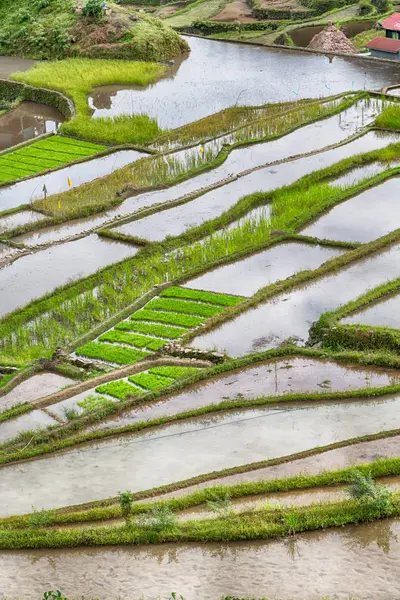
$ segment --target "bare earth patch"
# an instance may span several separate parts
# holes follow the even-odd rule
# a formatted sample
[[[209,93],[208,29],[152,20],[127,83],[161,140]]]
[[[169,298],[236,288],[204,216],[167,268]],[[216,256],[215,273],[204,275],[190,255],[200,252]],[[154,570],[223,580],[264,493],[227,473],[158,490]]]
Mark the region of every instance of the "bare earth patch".
[[[253,15],[251,9],[245,1],[246,0],[237,0],[233,2],[226,5],[220,13],[210,19],[211,21],[220,22],[230,22],[234,21],[245,22],[255,22],[258,20],[251,16]]]

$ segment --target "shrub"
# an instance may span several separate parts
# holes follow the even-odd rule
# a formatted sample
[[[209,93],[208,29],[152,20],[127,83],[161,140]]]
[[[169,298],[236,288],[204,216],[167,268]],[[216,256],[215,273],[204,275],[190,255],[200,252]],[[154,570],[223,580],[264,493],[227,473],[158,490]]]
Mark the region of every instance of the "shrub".
[[[119,491],[118,494],[119,502],[122,514],[125,519],[127,524],[129,524],[132,511],[133,495],[131,491],[128,490],[124,492]]]
[[[28,518],[28,525],[32,527],[44,527],[50,524],[54,521],[55,516],[55,512],[50,510],[38,510],[34,507],[32,507],[32,511]]]
[[[86,415],[91,413],[100,411],[114,406],[114,402],[106,397],[93,394],[88,396],[82,401],[78,402],[78,406],[82,407]],[[107,415],[107,409],[106,412]]]
[[[104,5],[103,0],[87,0],[87,1],[82,10],[82,14],[87,17],[97,21],[102,19],[104,12]]]
[[[374,6],[370,0],[360,0],[358,7],[359,15],[363,16],[371,14],[374,10]]]
[[[375,482],[372,477],[371,473],[363,474],[360,470],[355,470],[350,477],[350,484],[348,491],[351,497],[355,499],[360,500],[371,513],[371,516],[390,516],[394,510],[389,490],[384,486]]]
[[[170,532],[174,530],[176,526],[176,516],[167,504],[155,503],[153,507],[146,513],[137,517],[137,525],[151,529],[157,532]]]
[[[378,13],[386,13],[392,10],[393,10],[393,6],[390,0],[372,0],[372,4],[376,9]]]

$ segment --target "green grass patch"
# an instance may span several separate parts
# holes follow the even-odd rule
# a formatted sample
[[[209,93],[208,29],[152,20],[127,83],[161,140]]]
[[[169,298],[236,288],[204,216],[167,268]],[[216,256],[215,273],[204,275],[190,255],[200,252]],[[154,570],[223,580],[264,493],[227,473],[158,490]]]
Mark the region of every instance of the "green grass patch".
[[[153,373],[139,373],[128,378],[131,382],[146,390],[150,391],[159,390],[174,382],[174,379],[163,376],[157,375]]]
[[[122,321],[115,326],[115,330],[132,331],[152,335],[157,337],[161,337],[169,339],[177,339],[187,332],[187,330],[182,328],[159,324],[136,321],[137,322]]]
[[[194,301],[189,301],[170,298],[162,298],[158,297],[151,300],[145,307],[151,310],[157,310],[195,315],[206,317],[211,317],[216,315],[223,311],[224,307],[213,305],[204,304]]]
[[[372,41],[375,37],[385,37],[385,31],[380,31],[376,29],[368,29],[358,34],[351,38],[351,41],[360,52],[366,51],[365,46],[368,42]]]
[[[117,330],[110,330],[99,338],[99,342],[106,341],[116,343],[123,343],[138,347],[139,348],[144,348],[146,347],[152,350],[156,351],[166,344],[166,340],[139,335],[141,334],[132,334],[125,332]]]
[[[396,130],[400,129],[400,103],[393,103],[386,107],[378,117],[376,118],[375,123],[376,126],[385,129],[392,129]]]
[[[112,396],[120,400],[125,400],[130,397],[134,397],[139,396],[143,394],[143,392],[135,387],[124,380],[120,380],[104,384],[96,388],[96,392],[103,394],[107,394]]]
[[[150,352],[141,351],[128,348],[122,346],[118,346],[94,342],[90,342],[84,346],[76,349],[75,352],[77,355],[101,360],[122,365],[133,363],[151,354]]]
[[[0,423],[10,419],[14,418],[32,410],[34,407],[30,404],[26,402],[26,403],[17,404],[10,408],[4,410],[0,412]],[[0,400],[1,402],[1,397]]]
[[[127,85],[139,85],[144,86],[153,82],[165,73],[166,67],[156,63],[122,60],[106,59],[71,58],[66,60],[38,63],[28,71],[14,74],[14,79],[31,85],[48,88],[62,92],[72,99],[76,108],[76,117],[62,125],[62,131],[67,134],[111,144],[134,143],[144,144],[156,136],[160,131],[156,121],[145,115],[136,115],[112,118],[91,119],[87,98],[91,91],[98,86],[114,84]]]
[[[162,312],[145,309],[141,309],[135,313],[130,318],[133,320],[144,320],[171,324],[190,328],[195,327],[203,323],[204,319],[196,316],[183,314]]]
[[[159,367],[154,367],[149,369],[149,373],[174,379],[178,379],[183,378],[198,372],[200,369],[193,367],[168,366],[161,366]]]
[[[160,297],[179,298],[191,300],[196,300],[212,304],[221,305],[225,307],[234,306],[242,301],[243,297],[229,295],[206,291],[192,289],[184,287],[173,286],[164,290],[160,293]]]

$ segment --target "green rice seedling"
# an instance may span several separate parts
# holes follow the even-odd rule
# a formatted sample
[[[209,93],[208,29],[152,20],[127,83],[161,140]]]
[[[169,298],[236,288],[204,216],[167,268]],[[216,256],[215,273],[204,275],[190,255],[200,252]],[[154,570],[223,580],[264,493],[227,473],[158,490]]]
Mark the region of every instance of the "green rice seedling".
[[[107,409],[114,406],[114,402],[110,399],[104,396],[100,396],[93,394],[88,396],[83,400],[78,402],[78,406],[84,409],[84,414],[98,413],[104,410],[107,415]]]
[[[130,318],[133,320],[145,320],[170,324],[188,328],[195,327],[201,324],[204,319],[200,317],[189,315],[174,313],[167,313],[145,309],[135,312]]]
[[[174,379],[150,373],[139,373],[128,378],[131,382],[147,390],[153,391],[161,389],[166,386],[174,382]]]
[[[76,349],[75,353],[80,356],[102,360],[109,362],[123,365],[124,364],[130,364],[142,359],[151,354],[148,352],[127,348],[122,346],[118,346],[94,342],[90,342],[82,347]]]
[[[160,348],[165,345],[166,341],[162,339],[153,338],[148,336],[143,336],[139,334],[133,334],[122,331],[114,330],[109,331],[101,336],[98,341],[106,341],[114,343],[123,343],[135,346],[139,348],[143,348],[146,347],[154,350],[158,350]]]
[[[183,299],[203,301],[211,304],[215,304],[225,306],[233,306],[239,303],[242,299],[242,297],[229,295],[206,291],[196,290],[184,287],[173,286],[163,290],[160,294],[161,297],[181,298]]]
[[[107,394],[112,396],[120,400],[124,400],[130,397],[140,396],[144,393],[134,386],[130,384],[124,380],[120,380],[101,385],[96,388],[96,392],[103,394]]]
[[[170,339],[178,339],[188,331],[186,329],[165,325],[138,321],[132,322],[126,321],[122,321],[115,326],[115,329],[126,331],[133,331]]]
[[[207,317],[211,317],[223,311],[224,307],[213,305],[204,304],[199,302],[182,300],[170,298],[162,298],[153,298],[146,306],[146,308],[153,310],[169,311],[179,313],[189,314]]]
[[[194,367],[165,366],[158,367],[153,367],[149,369],[149,373],[170,378],[173,379],[177,379],[189,376],[199,371],[199,369]]]

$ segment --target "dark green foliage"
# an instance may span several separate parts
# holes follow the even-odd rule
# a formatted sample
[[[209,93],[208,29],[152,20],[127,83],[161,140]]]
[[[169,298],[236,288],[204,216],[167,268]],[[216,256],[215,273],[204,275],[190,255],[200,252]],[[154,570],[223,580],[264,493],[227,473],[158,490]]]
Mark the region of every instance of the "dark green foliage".
[[[118,492],[119,502],[121,512],[125,519],[127,524],[129,524],[132,511],[133,494],[128,490],[124,492]]]
[[[360,0],[359,5],[359,13],[361,16],[365,16],[370,14],[374,11],[374,7],[371,1],[372,0]]]
[[[393,6],[391,0],[371,0],[373,5],[376,9],[379,14],[387,13],[388,12],[392,10],[393,10]]]
[[[257,31],[274,31],[279,27],[279,23],[267,22],[254,22],[250,23],[230,22],[218,22],[197,20],[193,22],[192,26],[189,28],[185,27],[184,30],[193,30],[204,35],[209,35],[228,32]]]
[[[102,19],[104,12],[103,4],[103,0],[87,0],[83,7],[82,14],[86,17],[98,21]]]
[[[351,473],[350,480],[351,485],[348,489],[351,497],[361,501],[371,512],[372,516],[376,518],[377,514],[383,517],[388,517],[393,513],[394,509],[390,492],[386,487],[380,484],[376,483],[372,477],[371,473],[363,473],[357,469]]]

